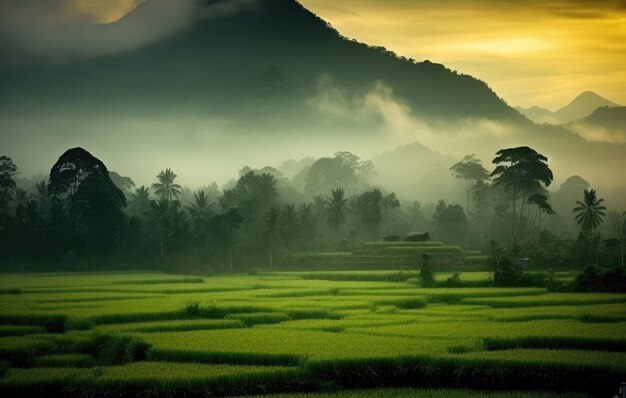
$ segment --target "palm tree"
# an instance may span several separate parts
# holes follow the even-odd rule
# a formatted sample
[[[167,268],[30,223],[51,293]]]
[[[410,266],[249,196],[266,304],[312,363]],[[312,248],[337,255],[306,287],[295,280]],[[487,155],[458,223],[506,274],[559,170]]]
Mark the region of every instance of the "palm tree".
[[[134,215],[139,216],[144,216],[150,210],[151,206],[151,201],[149,188],[142,186],[134,190],[136,191],[131,195],[129,206],[129,212]]]
[[[48,189],[46,180],[43,180],[35,184],[36,192],[34,196],[37,201],[38,209],[40,213],[44,214],[48,214],[50,207],[50,198],[48,193]]]
[[[177,196],[181,194],[182,188],[179,184],[175,184],[174,181],[177,176],[171,169],[167,168],[164,172],[163,169],[157,176],[159,182],[152,184],[152,187],[155,191],[155,193],[160,199],[170,201],[174,200]]]
[[[604,199],[598,199],[595,190],[591,189],[590,191],[584,190],[584,198],[583,202],[579,201],[576,202],[578,206],[572,210],[576,213],[575,220],[581,227],[584,233],[591,235],[601,225],[606,214],[605,212],[606,208],[603,204]]]
[[[280,212],[276,207],[272,207],[262,215],[263,222],[265,228],[263,232],[263,238],[266,242],[267,246],[268,258],[269,256],[270,269],[274,268],[273,267],[273,244],[278,235],[282,225],[282,221]]]
[[[336,234],[339,229],[340,227],[345,221],[345,214],[348,200],[345,198],[345,194],[342,188],[338,188],[331,191],[331,197],[326,198],[327,221]]]
[[[192,217],[197,220],[207,220],[213,215],[212,206],[213,208],[213,203],[209,201],[209,198],[205,191],[200,191],[193,194],[194,195],[194,199],[191,205],[187,206],[187,210]]]

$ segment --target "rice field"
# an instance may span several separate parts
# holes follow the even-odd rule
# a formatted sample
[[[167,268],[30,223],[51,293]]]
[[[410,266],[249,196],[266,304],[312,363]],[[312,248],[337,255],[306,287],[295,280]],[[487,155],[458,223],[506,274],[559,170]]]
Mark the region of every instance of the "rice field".
[[[4,396],[98,396],[104,393],[121,396],[164,395],[319,397],[516,397],[614,396],[626,378],[626,294],[552,293],[540,288],[488,288],[488,272],[469,272],[460,274],[461,287],[420,288],[414,272],[378,271],[311,271],[307,272],[269,272],[247,275],[200,277],[156,273],[3,275],[0,283],[0,393]],[[440,273],[436,276],[441,282],[453,275]]]

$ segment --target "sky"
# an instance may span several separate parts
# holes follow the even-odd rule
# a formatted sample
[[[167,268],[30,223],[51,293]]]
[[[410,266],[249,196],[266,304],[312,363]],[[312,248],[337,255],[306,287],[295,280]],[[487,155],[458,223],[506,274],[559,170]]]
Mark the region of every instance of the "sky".
[[[428,59],[487,82],[495,92],[512,106],[528,107],[537,105],[554,111],[565,105],[583,91],[590,90],[620,104],[626,104],[626,0],[506,0],[502,1],[470,0],[341,0],[301,0],[302,4],[329,22],[343,35],[373,45],[381,45],[401,55],[419,60]]]

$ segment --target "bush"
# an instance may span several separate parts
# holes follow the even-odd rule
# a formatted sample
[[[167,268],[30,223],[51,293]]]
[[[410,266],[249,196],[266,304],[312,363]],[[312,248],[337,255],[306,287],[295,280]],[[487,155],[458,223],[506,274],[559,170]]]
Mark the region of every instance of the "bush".
[[[622,293],[626,292],[626,273],[624,272],[624,268],[620,267],[604,272],[600,268],[592,266],[588,266],[581,274],[577,276],[573,283],[573,290],[580,292],[615,292]]]
[[[419,263],[420,263],[420,271],[419,276],[420,282],[423,287],[427,287],[435,285],[435,277],[433,272],[430,267],[429,261],[430,257],[427,253],[422,253]]]
[[[523,272],[521,268],[516,264],[508,257],[503,257],[496,261],[496,266],[494,272],[494,285],[500,287],[519,286],[520,281],[523,276]]]

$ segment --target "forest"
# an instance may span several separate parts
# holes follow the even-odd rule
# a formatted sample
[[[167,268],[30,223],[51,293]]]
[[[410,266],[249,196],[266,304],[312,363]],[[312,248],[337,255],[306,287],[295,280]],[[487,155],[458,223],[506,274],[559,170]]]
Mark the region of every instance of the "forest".
[[[103,162],[81,147],[66,151],[51,168],[49,176],[39,180],[19,179],[19,167],[7,156],[0,157],[1,261],[3,271],[83,271],[156,269],[174,273],[214,274],[239,272],[267,268],[303,270],[314,264],[329,267],[350,267],[352,260],[364,267],[367,263],[344,254],[357,251],[367,242],[404,240],[405,235],[418,231],[437,241],[456,246],[476,255],[441,263],[440,268],[456,267],[460,270],[495,270],[499,264],[523,264],[523,268],[547,272],[542,280],[510,281],[514,284],[546,285],[553,271],[575,269],[599,276],[611,269],[621,275],[608,290],[623,288],[624,241],[626,212],[607,208],[599,193],[589,187],[567,195],[557,191],[559,219],[549,189],[554,177],[546,157],[527,146],[498,150],[491,162],[494,169],[488,170],[481,160],[470,154],[450,167],[450,177],[457,180],[466,200],[460,204],[443,198],[434,203],[423,203],[417,198],[398,198],[394,193],[370,184],[369,178],[376,173],[374,164],[349,152],[336,152],[333,157],[285,161],[279,168],[242,169],[238,176],[219,188],[216,182],[193,190],[178,184],[174,167],[159,171],[151,185],[137,187],[131,178],[109,170]],[[388,267],[413,269],[423,261],[418,256],[408,256],[383,259]],[[563,229],[563,219],[568,219],[575,228]],[[423,190],[437,190],[424,185]]]

